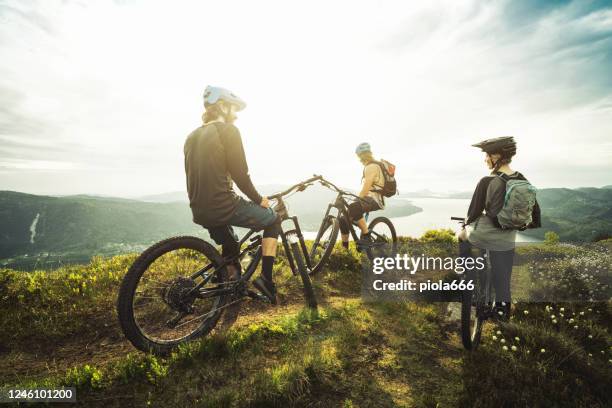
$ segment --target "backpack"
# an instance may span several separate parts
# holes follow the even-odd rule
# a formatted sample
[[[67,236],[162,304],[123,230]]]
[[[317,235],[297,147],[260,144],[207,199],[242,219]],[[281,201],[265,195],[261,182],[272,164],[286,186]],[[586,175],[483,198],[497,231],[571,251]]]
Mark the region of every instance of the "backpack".
[[[373,161],[381,168],[384,178],[384,183],[383,188],[375,191],[381,193],[385,197],[391,197],[397,194],[397,183],[395,178],[395,174],[396,166],[393,164],[383,159],[379,161]]]
[[[511,230],[521,230],[527,227],[532,221],[532,217],[533,209],[536,203],[536,188],[526,180],[511,179],[507,175],[502,173],[497,175],[504,180],[506,186],[503,207],[496,217],[502,229]]]

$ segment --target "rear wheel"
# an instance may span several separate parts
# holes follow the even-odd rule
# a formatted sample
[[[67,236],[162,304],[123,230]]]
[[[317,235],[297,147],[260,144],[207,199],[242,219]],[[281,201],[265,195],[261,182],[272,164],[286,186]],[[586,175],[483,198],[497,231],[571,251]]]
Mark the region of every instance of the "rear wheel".
[[[216,270],[222,262],[220,254],[213,246],[198,238],[184,236],[167,239],[156,244],[144,251],[131,266],[124,278],[119,291],[117,308],[120,325],[127,339],[140,350],[157,354],[167,354],[177,345],[209,333],[216,326],[229,295],[220,295],[201,298],[200,291],[191,290],[204,281],[202,288],[212,290],[222,288],[225,283],[226,269]],[[194,277],[195,273],[206,267],[208,268],[204,274]]]
[[[292,255],[294,259],[300,276],[303,284],[304,293],[307,306],[312,309],[317,309],[317,303],[316,299],[310,278],[307,268],[305,264],[302,251],[300,245],[296,242],[292,242],[291,247]]]
[[[311,276],[321,271],[325,263],[329,258],[332,252],[338,236],[339,230],[339,223],[337,218],[329,215],[323,222],[319,231],[313,243],[309,254],[312,267]]]
[[[368,228],[372,242],[370,246],[367,250],[368,257],[371,259],[379,257],[394,257],[397,252],[397,236],[395,228],[392,222],[387,217],[377,217],[369,224]]]

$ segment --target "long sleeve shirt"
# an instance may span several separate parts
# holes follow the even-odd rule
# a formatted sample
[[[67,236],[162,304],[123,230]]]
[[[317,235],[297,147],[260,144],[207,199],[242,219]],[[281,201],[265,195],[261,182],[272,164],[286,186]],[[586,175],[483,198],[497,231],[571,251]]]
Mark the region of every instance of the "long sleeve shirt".
[[[234,125],[220,122],[214,122],[195,129],[187,138],[184,148],[187,189],[194,222],[206,227],[224,225],[234,212],[238,200],[238,196],[233,189],[233,182],[251,200],[259,204],[263,197],[258,193],[251,180],[241,137],[239,130]]]

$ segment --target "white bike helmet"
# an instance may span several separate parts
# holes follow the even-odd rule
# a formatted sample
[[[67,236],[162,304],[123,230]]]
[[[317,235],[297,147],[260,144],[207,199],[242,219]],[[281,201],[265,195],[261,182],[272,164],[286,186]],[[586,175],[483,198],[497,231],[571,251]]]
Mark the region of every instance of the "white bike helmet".
[[[243,110],[246,106],[246,103],[240,98],[230,91],[224,88],[208,85],[205,90],[203,95],[204,101],[204,105],[207,106],[215,103],[219,100],[222,100],[226,102],[234,105],[237,107],[237,111]]]

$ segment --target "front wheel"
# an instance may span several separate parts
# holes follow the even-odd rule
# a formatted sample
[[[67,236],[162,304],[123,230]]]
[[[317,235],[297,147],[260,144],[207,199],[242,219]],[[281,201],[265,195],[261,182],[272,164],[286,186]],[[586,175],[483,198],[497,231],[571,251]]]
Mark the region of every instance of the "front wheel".
[[[217,250],[210,244],[196,237],[183,236],[168,239],[155,244],[143,252],[130,267],[122,282],[118,295],[117,308],[120,325],[127,339],[139,350],[163,355],[168,353],[178,345],[209,333],[216,325],[229,298],[222,290],[227,283],[225,268],[217,269],[223,260]],[[209,296],[201,295],[206,292]]]
[[[304,293],[306,301],[307,306],[312,309],[317,309],[317,303],[316,299],[308,271],[306,266],[304,260],[301,248],[297,242],[291,243],[292,254],[294,259],[303,284]]]
[[[321,271],[325,263],[329,258],[332,252],[338,236],[339,230],[339,222],[337,218],[329,215],[322,223],[321,227],[313,243],[309,254],[312,267],[310,274],[313,275]]]

